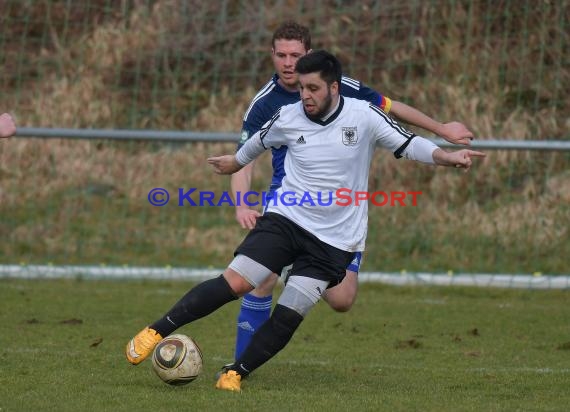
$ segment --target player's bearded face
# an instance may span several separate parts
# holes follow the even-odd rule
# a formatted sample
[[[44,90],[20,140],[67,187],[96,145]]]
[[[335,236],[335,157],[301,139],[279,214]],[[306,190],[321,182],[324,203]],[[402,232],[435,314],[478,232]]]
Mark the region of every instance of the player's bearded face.
[[[330,112],[332,104],[332,97],[330,88],[327,84],[326,89],[326,93],[324,97],[318,101],[314,101],[314,106],[309,102],[309,107],[312,111],[310,112],[305,109],[310,118],[320,119]]]
[[[315,73],[300,75],[299,79],[300,81],[301,97],[306,115],[311,119],[320,119],[331,111],[333,104],[333,85],[328,85],[325,81],[320,78],[319,74]]]

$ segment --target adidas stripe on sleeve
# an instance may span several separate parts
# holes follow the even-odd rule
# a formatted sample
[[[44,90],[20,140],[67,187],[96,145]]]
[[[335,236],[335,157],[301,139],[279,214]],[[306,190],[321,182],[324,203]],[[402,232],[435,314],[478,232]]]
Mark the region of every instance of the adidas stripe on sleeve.
[[[396,158],[404,158],[430,164],[434,164],[433,157],[433,151],[439,147],[430,141],[407,130],[400,125],[376,106],[370,105],[371,110],[384,120],[384,124],[387,126],[383,132],[395,136],[395,140],[381,137],[377,141],[380,145],[392,150]]]

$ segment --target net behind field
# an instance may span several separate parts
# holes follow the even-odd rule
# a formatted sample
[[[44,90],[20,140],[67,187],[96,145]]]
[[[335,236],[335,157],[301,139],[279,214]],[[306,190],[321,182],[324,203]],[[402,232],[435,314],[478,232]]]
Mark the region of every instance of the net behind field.
[[[0,28],[0,87],[0,111],[13,111],[20,127],[49,127],[176,130],[238,132],[250,99],[272,74],[269,52],[271,31],[285,18],[292,17],[313,28],[313,48],[325,47],[340,56],[347,74],[442,121],[459,120],[467,124],[479,139],[567,140],[570,123],[568,52],[570,12],[567,1],[534,2],[394,1],[349,3],[322,1],[258,3],[232,1],[214,2],[163,1],[121,2],[27,2],[0,0],[3,19]],[[0,263],[8,265],[102,265],[124,267],[224,267],[244,234],[235,224],[232,207],[179,207],[174,200],[162,209],[150,205],[146,194],[155,187],[164,187],[174,196],[180,188],[221,192],[229,189],[229,180],[212,174],[205,163],[206,156],[234,151],[234,144],[43,140],[18,138],[0,142]],[[451,170],[437,170],[395,161],[386,151],[377,153],[370,178],[370,190],[423,192],[416,207],[370,207],[369,235],[363,271],[444,273],[568,274],[570,212],[569,157],[568,152],[492,151],[467,175]],[[253,189],[263,191],[267,187],[270,168],[267,155],[258,167]]]

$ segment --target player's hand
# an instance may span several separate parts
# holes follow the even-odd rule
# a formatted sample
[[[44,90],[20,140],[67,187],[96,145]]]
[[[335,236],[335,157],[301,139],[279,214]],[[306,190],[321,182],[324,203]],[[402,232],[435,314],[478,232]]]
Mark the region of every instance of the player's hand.
[[[224,155],[222,156],[207,158],[207,162],[213,166],[214,170],[217,174],[226,174],[224,175],[232,174],[240,170],[242,167],[237,161],[234,155]]]
[[[464,149],[454,152],[447,153],[450,155],[447,160],[457,168],[465,169],[465,171],[469,170],[472,164],[472,158],[477,157],[484,157],[487,155],[484,153],[467,149]]]
[[[0,138],[6,138],[10,137],[15,134],[16,130],[16,126],[14,120],[11,115],[7,113],[4,113],[0,115]]]
[[[236,219],[242,228],[243,229],[248,229],[250,230],[254,228],[258,217],[262,216],[258,211],[251,209],[243,207],[237,207],[236,210]]]
[[[454,144],[470,145],[475,135],[463,124],[459,122],[451,122],[443,124],[442,130],[440,132],[441,136],[447,141]]]

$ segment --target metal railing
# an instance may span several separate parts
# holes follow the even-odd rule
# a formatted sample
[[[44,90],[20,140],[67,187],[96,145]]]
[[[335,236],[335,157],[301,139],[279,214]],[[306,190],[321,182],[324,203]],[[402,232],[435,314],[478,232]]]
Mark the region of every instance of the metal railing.
[[[48,138],[83,139],[137,140],[152,140],[172,142],[238,142],[240,138],[240,133],[204,132],[166,131],[154,130],[128,130],[106,129],[82,129],[60,128],[18,128],[15,136],[24,137]],[[570,140],[522,140],[500,139],[475,139],[470,146],[475,149],[516,150],[537,150],[560,151],[570,151]],[[439,138],[431,139],[439,147],[459,147]]]

